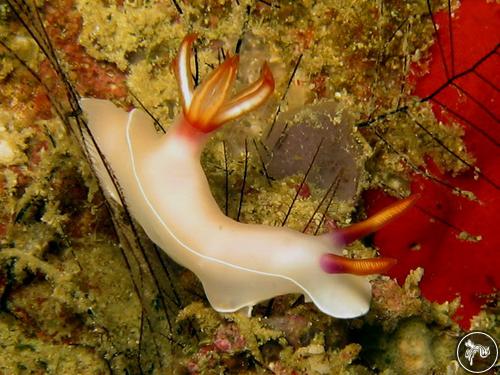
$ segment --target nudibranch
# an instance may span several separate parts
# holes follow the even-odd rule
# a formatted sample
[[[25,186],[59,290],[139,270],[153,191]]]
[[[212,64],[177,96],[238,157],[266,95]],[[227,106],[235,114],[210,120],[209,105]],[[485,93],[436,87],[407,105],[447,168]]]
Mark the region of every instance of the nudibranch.
[[[119,195],[108,173],[109,168],[118,183],[128,209],[153,242],[166,252],[173,260],[194,272],[201,281],[208,299],[214,309],[220,312],[231,312],[252,306],[266,299],[289,293],[303,294],[307,301],[311,301],[323,312],[334,317],[351,318],[368,312],[371,295],[371,287],[366,275],[383,273],[396,262],[390,258],[352,259],[342,256],[343,247],[356,238],[374,231],[412,205],[414,197],[401,200],[363,222],[319,236],[309,235],[286,228],[236,222],[222,213],[211,194],[207,180],[200,164],[200,155],[209,135],[223,124],[239,117],[263,104],[274,90],[274,78],[268,65],[264,64],[258,80],[232,98],[227,98],[236,77],[238,62],[238,56],[229,57],[209,75],[202,84],[194,88],[190,64],[192,45],[196,36],[190,35],[183,40],[173,66],[180,91],[182,113],[166,134],[157,134],[152,118],[140,110],[134,109],[128,113],[108,101],[87,98],[80,101],[94,140],[86,139],[99,180],[108,197],[119,201]],[[104,156],[107,167],[98,155]]]

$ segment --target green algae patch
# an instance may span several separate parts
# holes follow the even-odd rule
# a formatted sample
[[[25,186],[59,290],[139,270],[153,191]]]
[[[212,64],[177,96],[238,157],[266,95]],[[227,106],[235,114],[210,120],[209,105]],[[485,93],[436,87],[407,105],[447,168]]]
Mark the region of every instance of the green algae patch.
[[[139,338],[139,301],[131,292],[130,279],[116,247],[103,239],[85,238],[83,243],[74,243],[72,247],[60,250],[56,257],[52,247],[40,258],[19,249],[3,249],[0,254],[0,262],[4,271],[0,277],[6,284],[2,294],[4,302],[0,316],[0,334],[4,353],[10,352],[13,356],[1,356],[0,369],[8,373],[20,363],[28,369],[37,369],[42,364],[47,373],[61,373],[62,369],[71,373],[107,373],[110,367],[118,370],[126,358],[125,352]],[[108,355],[115,357],[110,363]]]
[[[109,236],[109,218],[103,211],[103,199],[98,192],[98,186],[79,148],[69,136],[62,123],[43,107],[44,101],[34,79],[18,61],[10,56],[12,68],[3,79],[0,110],[0,136],[2,145],[0,194],[1,198],[0,283],[0,339],[3,354],[0,360],[0,373],[74,373],[89,374],[104,373],[129,367],[130,349],[138,341],[140,328],[140,303],[133,291],[129,273],[115,240]],[[25,38],[28,44],[33,41],[19,32],[17,44],[7,36],[7,43],[21,57],[26,58],[19,40]],[[41,60],[32,45],[30,65],[36,66]]]
[[[30,338],[26,337],[22,327],[13,317],[0,313],[0,334],[2,354],[2,359],[0,362],[0,372],[8,374],[25,374],[37,372],[47,374],[75,373],[84,374],[104,374],[109,373],[109,369],[105,362],[98,353],[87,347],[83,346],[74,346],[63,343],[58,344],[48,343],[37,338]]]

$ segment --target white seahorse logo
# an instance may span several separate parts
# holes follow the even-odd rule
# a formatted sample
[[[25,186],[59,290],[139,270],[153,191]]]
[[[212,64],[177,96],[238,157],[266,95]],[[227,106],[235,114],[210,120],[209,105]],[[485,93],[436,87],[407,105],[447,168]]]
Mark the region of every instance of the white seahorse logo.
[[[488,357],[490,354],[490,348],[489,346],[485,346],[478,344],[476,344],[471,340],[470,339],[466,341],[465,346],[468,348],[465,353],[465,357],[469,362],[470,366],[474,366],[473,365],[474,358],[477,353],[479,353],[480,357],[484,359]]]

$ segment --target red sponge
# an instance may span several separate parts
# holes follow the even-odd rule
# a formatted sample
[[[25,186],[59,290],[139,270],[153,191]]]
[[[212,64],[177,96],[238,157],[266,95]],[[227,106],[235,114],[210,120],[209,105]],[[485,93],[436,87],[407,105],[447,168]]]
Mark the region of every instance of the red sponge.
[[[490,181],[482,177],[474,178],[472,171],[455,178],[441,174],[429,161],[432,173],[463,189],[472,191],[481,202],[473,202],[452,193],[449,189],[418,176],[412,176],[412,191],[420,193],[422,197],[417,204],[421,209],[415,209],[402,220],[392,222],[377,233],[374,240],[384,256],[398,259],[398,264],[388,273],[402,283],[411,269],[420,266],[425,267],[425,274],[421,284],[423,295],[432,301],[443,302],[460,296],[463,305],[459,310],[456,317],[464,329],[470,328],[470,318],[478,313],[485,302],[485,295],[498,291],[500,282],[500,154],[499,93],[498,89],[500,85],[498,39],[500,27],[500,7],[498,3],[474,0],[464,0],[452,18],[451,27],[451,43],[448,11],[436,14],[434,18],[439,27],[438,36],[441,47],[436,41],[431,51],[430,72],[417,80],[415,94],[422,98],[428,97],[444,86],[431,101],[436,117],[446,123],[451,119],[462,124],[465,130],[465,144],[477,160],[476,164]],[[366,194],[369,215],[387,205],[392,200],[380,192],[371,191]],[[461,230],[482,237],[479,242],[464,241],[457,237]],[[444,220],[433,220],[424,211]]]

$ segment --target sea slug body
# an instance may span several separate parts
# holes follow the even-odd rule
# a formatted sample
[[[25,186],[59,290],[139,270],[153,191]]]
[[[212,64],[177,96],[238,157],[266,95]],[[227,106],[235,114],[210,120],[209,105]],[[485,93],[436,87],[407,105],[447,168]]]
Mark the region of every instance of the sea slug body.
[[[311,236],[283,227],[274,227],[236,222],[222,213],[211,194],[207,180],[199,161],[202,149],[210,133],[226,122],[237,118],[261,105],[273,93],[274,81],[270,68],[264,63],[260,79],[231,99],[226,99],[236,76],[238,57],[230,57],[211,73],[201,85],[194,89],[190,67],[191,48],[195,37],[189,34],[182,43],[174,67],[181,94],[183,113],[164,135],[157,133],[150,117],[136,108],[128,113],[106,100],[82,99],[80,103],[86,117],[94,141],[86,140],[100,181],[109,198],[119,201],[118,194],[99,154],[103,155],[121,189],[125,202],[131,213],[150,238],[174,260],[194,272],[201,281],[208,299],[214,309],[223,313],[251,307],[257,303],[276,296],[289,293],[302,293],[323,312],[334,317],[351,318],[368,312],[371,295],[371,286],[365,275],[385,272],[396,261],[386,258],[357,260],[341,257],[343,246],[358,237],[375,230],[411,206],[415,199],[411,197],[400,201],[365,221],[324,235]]]

